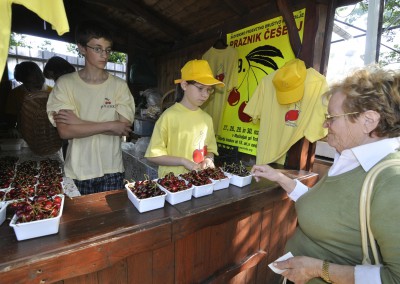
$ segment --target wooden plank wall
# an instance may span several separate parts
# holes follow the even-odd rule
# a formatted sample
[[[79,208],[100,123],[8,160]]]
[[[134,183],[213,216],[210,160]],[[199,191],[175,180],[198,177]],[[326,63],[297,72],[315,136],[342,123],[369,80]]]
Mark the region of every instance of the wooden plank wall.
[[[158,76],[158,88],[164,93],[171,89],[175,88],[174,80],[181,78],[181,69],[187,61],[195,59],[201,59],[202,55],[214,44],[213,40],[210,40],[196,44],[187,49],[182,49],[162,56],[157,58],[157,71],[160,76]]]

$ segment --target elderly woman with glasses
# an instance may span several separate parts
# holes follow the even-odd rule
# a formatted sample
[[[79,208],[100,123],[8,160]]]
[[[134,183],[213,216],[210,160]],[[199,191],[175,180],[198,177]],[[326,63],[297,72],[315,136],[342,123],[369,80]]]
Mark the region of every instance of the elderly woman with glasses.
[[[255,179],[265,178],[280,184],[292,200],[296,201],[296,210],[298,217],[298,226],[294,235],[286,244],[286,251],[292,253],[294,257],[272,264],[285,272],[281,274],[294,283],[354,283],[358,284],[379,283],[400,283],[400,248],[398,244],[400,237],[400,203],[400,166],[394,166],[381,172],[374,186],[370,214],[370,225],[377,244],[382,265],[362,265],[363,255],[362,251],[359,207],[360,193],[365,177],[370,170],[386,160],[400,159],[400,74],[392,71],[386,71],[372,65],[357,71],[339,83],[332,86],[325,96],[329,101],[326,119],[323,125],[328,129],[327,141],[337,152],[332,166],[313,188],[308,188],[297,180],[293,180],[267,165],[256,165],[251,169]]]

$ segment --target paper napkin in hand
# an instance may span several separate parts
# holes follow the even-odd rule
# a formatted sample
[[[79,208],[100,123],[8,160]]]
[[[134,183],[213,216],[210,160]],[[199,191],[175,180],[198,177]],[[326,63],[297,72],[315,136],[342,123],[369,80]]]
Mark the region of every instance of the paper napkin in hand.
[[[273,262],[268,265],[275,273],[280,274],[286,270],[282,270],[277,268],[273,265],[274,262],[283,261],[288,259],[294,256],[291,254],[293,253],[289,252],[284,255],[280,257]]]

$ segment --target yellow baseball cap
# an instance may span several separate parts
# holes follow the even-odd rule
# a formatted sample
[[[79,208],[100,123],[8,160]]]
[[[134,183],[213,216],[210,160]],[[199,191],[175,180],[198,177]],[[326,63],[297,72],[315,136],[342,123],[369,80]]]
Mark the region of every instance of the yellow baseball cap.
[[[277,70],[274,77],[272,81],[275,88],[276,92],[277,99],[280,104],[290,104],[301,100],[304,94],[304,84],[306,77],[307,73],[306,69],[305,64],[302,60],[298,59],[292,59],[284,64],[281,68]]]
[[[183,81],[195,81],[201,84],[212,86],[210,85],[224,86],[224,83],[214,78],[213,74],[209,65],[206,60],[191,60],[186,63],[181,70],[181,79],[176,79],[174,84],[180,83]]]

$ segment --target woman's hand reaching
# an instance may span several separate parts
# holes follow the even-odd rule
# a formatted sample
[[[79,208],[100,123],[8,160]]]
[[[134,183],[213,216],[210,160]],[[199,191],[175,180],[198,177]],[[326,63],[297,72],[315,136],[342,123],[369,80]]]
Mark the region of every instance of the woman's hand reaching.
[[[259,178],[264,178],[274,182],[277,182],[287,193],[291,193],[294,189],[296,186],[296,182],[292,179],[286,176],[281,172],[273,168],[268,165],[254,165],[251,170],[251,172],[253,176],[257,182],[261,179]]]
[[[257,182],[260,180],[260,177],[276,182],[278,181],[282,174],[282,173],[278,171],[267,165],[254,165],[251,170],[251,172]]]

